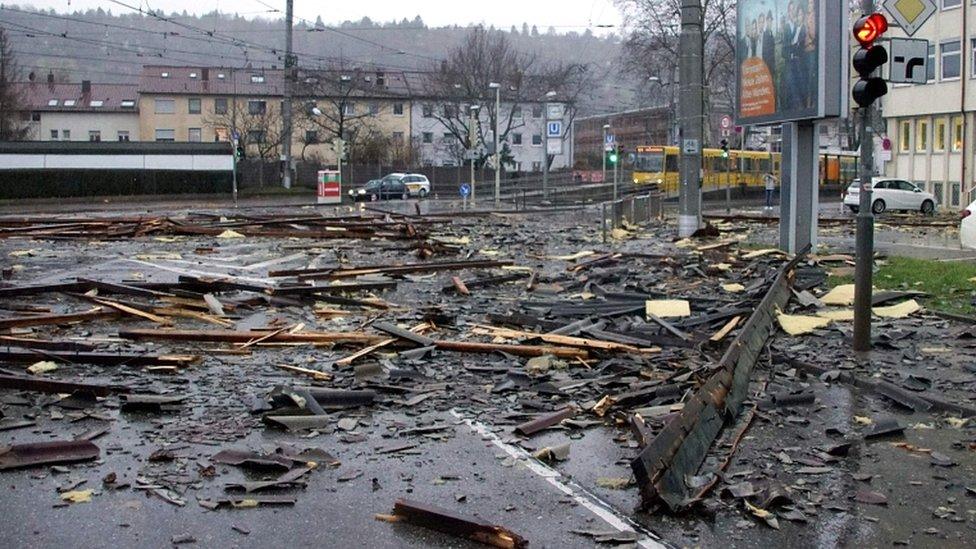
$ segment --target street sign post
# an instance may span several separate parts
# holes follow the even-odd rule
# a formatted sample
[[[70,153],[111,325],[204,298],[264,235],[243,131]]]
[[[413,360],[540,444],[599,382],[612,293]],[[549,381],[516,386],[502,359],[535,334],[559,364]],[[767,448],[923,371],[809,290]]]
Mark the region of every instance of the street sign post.
[[[892,38],[889,45],[890,57],[890,71],[888,81],[892,83],[906,83],[925,84],[927,80],[927,69],[929,44],[928,40],[920,39]]]
[[[684,139],[683,142],[683,153],[691,155],[698,154],[700,151],[699,141],[696,139]]]
[[[549,121],[547,127],[547,134],[549,138],[562,138],[563,126],[561,120],[555,120],[553,121]]]
[[[910,37],[914,35],[931,17],[937,10],[937,5],[935,0],[884,0],[883,5],[884,8],[898,24],[906,35]]]
[[[462,183],[459,187],[459,193],[462,199],[462,210],[466,211],[467,207],[467,200],[471,193],[471,186],[467,183]]]

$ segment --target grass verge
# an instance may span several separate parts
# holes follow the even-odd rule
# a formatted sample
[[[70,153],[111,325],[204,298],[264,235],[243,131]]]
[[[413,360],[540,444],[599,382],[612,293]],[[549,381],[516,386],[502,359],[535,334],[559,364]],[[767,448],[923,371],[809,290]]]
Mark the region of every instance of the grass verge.
[[[931,296],[920,301],[928,308],[950,313],[972,315],[976,310],[973,305],[973,301],[976,296],[976,283],[970,280],[976,277],[976,262],[946,262],[898,257],[891,257],[884,261],[876,272],[874,278],[874,285],[877,289],[888,290],[911,290],[925,292]],[[853,283],[853,277],[848,276],[838,277],[833,276],[828,279],[829,287]]]

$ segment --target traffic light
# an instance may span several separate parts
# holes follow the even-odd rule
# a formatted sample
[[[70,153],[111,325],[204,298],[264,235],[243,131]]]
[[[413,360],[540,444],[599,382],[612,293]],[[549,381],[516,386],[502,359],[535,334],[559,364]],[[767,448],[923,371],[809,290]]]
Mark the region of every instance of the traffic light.
[[[721,142],[722,158],[728,159],[730,155],[729,141],[726,139],[722,139]]]
[[[854,53],[852,64],[860,78],[854,85],[852,93],[853,98],[860,107],[868,107],[881,97],[888,93],[887,85],[884,79],[876,75],[878,71],[889,59],[887,50],[882,46],[874,44],[888,29],[888,22],[885,16],[880,13],[875,13],[861,17],[854,25],[854,34],[861,47]]]
[[[347,150],[346,143],[343,139],[338,138],[333,141],[333,150],[339,159],[345,159]]]
[[[608,162],[611,164],[615,165],[617,164],[619,159],[619,155],[617,149],[615,148],[608,152]]]
[[[236,156],[239,160],[243,160],[245,157],[245,148],[241,143],[237,144],[235,152]]]

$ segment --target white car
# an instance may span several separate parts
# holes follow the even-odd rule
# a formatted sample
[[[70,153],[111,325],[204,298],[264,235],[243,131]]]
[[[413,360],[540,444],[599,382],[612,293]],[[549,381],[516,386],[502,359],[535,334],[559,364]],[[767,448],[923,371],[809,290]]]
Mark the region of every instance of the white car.
[[[927,215],[934,214],[936,207],[935,195],[924,191],[908,181],[884,177],[873,177],[872,212],[877,215],[890,210],[917,211]],[[855,180],[845,192],[844,203],[851,211],[857,213],[859,209],[861,187],[859,180]]]
[[[960,235],[961,246],[965,248],[976,249],[976,202],[974,202],[961,212]]]
[[[406,186],[409,192],[410,196],[422,198],[426,198],[431,193],[431,186],[427,177],[421,174],[392,173],[384,177],[383,181],[397,180],[403,182]]]

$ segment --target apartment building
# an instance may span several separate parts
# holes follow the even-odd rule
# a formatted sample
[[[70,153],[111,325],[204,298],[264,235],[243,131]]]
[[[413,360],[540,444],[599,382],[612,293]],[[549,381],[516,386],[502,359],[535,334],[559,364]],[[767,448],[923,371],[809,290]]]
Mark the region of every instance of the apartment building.
[[[957,209],[969,203],[973,195],[976,153],[976,27],[976,5],[970,0],[936,0],[939,10],[913,37],[929,39],[927,84],[894,85],[882,102],[887,134],[891,148],[890,160],[885,167],[886,175],[910,180],[934,194],[942,206]],[[891,28],[889,36],[905,36],[899,29]]]
[[[45,82],[30,81],[16,84],[19,96],[24,100],[24,117],[29,120],[29,139],[37,141],[128,141],[138,139],[140,126],[137,89],[136,85],[94,84],[86,80],[80,83],[56,83],[51,75]]]
[[[145,66],[139,84],[140,136],[141,140],[198,142],[231,140],[235,135],[245,147],[248,156],[275,159],[280,155],[282,138],[282,104],[284,97],[284,71],[276,68],[240,68]],[[332,143],[340,134],[350,143],[350,151],[368,139],[391,150],[409,142],[410,128],[409,101],[404,98],[396,77],[380,72],[325,70],[300,72],[293,88],[293,123],[292,148],[295,158],[335,163],[336,157]]]

